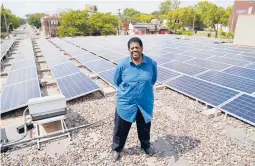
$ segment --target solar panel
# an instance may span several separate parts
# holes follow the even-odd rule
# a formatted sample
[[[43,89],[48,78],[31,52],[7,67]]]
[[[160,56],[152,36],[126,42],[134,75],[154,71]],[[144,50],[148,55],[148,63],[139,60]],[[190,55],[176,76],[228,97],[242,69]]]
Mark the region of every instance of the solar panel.
[[[150,56],[161,56],[167,53],[168,53],[168,51],[155,49],[150,49],[148,50],[143,52],[145,55]]]
[[[14,54],[14,60],[26,60],[30,58],[33,58],[34,57],[34,53],[33,52],[29,53],[28,52],[24,54],[23,53],[21,54]]]
[[[84,95],[91,93],[100,89],[100,87],[95,83],[87,76],[83,73],[82,72],[75,74],[64,77],[57,79],[57,83],[59,88],[61,92],[67,99],[68,100],[70,100],[78,97]]]
[[[250,79],[255,80],[255,70],[250,69],[246,68],[238,67],[235,66],[233,67],[223,71],[225,73],[226,73],[242,77]]]
[[[30,59],[22,60],[15,60],[12,65],[12,70],[22,69],[23,68],[31,66],[35,66],[35,59],[33,58],[28,58]]]
[[[106,52],[99,54],[101,56],[107,59],[112,60],[118,59],[124,57],[126,57],[126,55],[119,53],[111,51],[106,51]]]
[[[210,57],[212,58],[207,59],[212,61],[219,62],[229,64],[237,66],[242,66],[246,65],[250,63],[249,61],[244,61],[232,59],[224,57]]]
[[[212,106],[218,106],[224,102],[228,100],[238,94],[238,92],[210,83],[200,80],[187,76],[183,76],[165,83],[168,87],[178,91],[189,96],[197,99]]]
[[[182,54],[184,54],[187,52],[193,51],[196,51],[202,48],[198,46],[193,46],[185,45],[183,46],[177,47],[180,49],[185,50],[187,51],[184,53]]]
[[[204,68],[203,68],[192,65],[190,65],[188,64],[175,61],[171,62],[170,62],[160,65],[163,66],[169,69],[175,70],[182,73],[190,75],[195,75],[199,73],[204,72],[207,70],[209,70]]]
[[[189,51],[181,54],[184,55],[192,57],[203,58],[201,59],[207,58],[213,55],[209,55],[201,52],[193,52]]]
[[[224,56],[226,57],[233,58],[234,59],[246,61],[255,62],[255,57],[242,56],[242,55],[229,54],[229,55]]]
[[[57,65],[51,68],[51,70],[53,73],[55,78],[59,78],[62,77],[76,73],[80,72],[80,71],[72,62],[68,62],[66,63],[62,63],[64,64]]]
[[[167,51],[168,52],[172,53],[173,54],[178,54],[186,52],[186,50],[180,48],[180,50],[177,45],[177,48],[172,48],[176,46],[171,46],[173,47],[169,47]]]
[[[104,71],[115,68],[117,66],[115,65],[110,62],[103,59],[102,60],[92,61],[94,62],[89,62],[84,64],[87,68],[95,73],[103,72]]]
[[[217,70],[221,70],[226,68],[231,66],[223,63],[222,63],[210,61],[201,59],[194,59],[192,60],[186,62],[186,63],[201,67],[209,69]]]
[[[255,63],[252,64],[246,67],[254,70],[255,70]]]
[[[221,109],[225,112],[231,115],[248,123],[254,126],[255,126],[255,97],[250,96],[245,94],[244,94],[224,105],[219,109]]]
[[[190,60],[194,57],[185,56],[181,54],[169,53],[166,54],[161,57],[168,58],[169,59],[178,61],[183,62],[189,60]]]
[[[37,70],[35,66],[31,66],[33,67],[29,67],[18,70],[13,70],[9,73],[7,78],[6,85],[9,85],[21,82],[28,80],[37,78]]]
[[[218,56],[224,56],[230,53],[226,52],[218,51],[210,50],[200,50],[197,52],[211,55]]]
[[[71,54],[73,58],[74,56],[75,58],[81,56],[95,56],[95,55],[89,52],[85,51],[81,53]]]
[[[1,113],[4,113],[14,109],[20,108],[27,105],[28,100],[32,98],[39,97],[41,96],[40,91],[38,80],[39,79],[35,79],[31,80],[28,80],[28,81],[15,84],[8,86],[5,87],[2,92],[1,97]]]
[[[228,49],[230,48],[224,49],[225,48],[221,49],[223,48],[217,48],[212,51],[223,52],[225,53],[223,54],[227,54],[231,53],[235,54],[239,54],[243,51],[237,50],[233,50],[232,48]]]
[[[214,83],[227,87],[244,92],[252,94],[254,91],[255,93],[255,81],[249,79],[243,78],[236,76],[220,72],[213,71],[209,71],[209,72],[203,74],[199,76],[198,77],[204,80],[206,80],[210,82]]]
[[[53,57],[49,59],[46,59],[47,65],[50,67],[64,63],[71,61],[64,56],[55,56],[57,57]]]
[[[173,60],[162,57],[150,57],[155,61],[156,61],[158,65],[162,65],[161,64],[173,61]]]
[[[255,52],[252,53],[252,52],[248,53],[242,53],[241,55],[252,57],[255,57]]]
[[[123,58],[121,58],[119,59],[113,61],[118,64],[122,62],[129,57],[125,57]]]
[[[163,68],[159,66],[158,67],[158,80],[157,78],[158,82],[164,82],[175,77],[179,76],[181,75],[176,72],[171,71]]]
[[[115,85],[114,80],[114,75],[115,69],[113,69],[103,72],[97,74],[101,77],[99,78],[101,78],[109,84],[112,85],[115,89],[119,88]]]
[[[87,55],[83,55],[77,56],[74,58],[76,59],[81,63],[83,64],[89,62],[102,59],[102,58],[99,57],[92,54],[89,55],[88,53]]]

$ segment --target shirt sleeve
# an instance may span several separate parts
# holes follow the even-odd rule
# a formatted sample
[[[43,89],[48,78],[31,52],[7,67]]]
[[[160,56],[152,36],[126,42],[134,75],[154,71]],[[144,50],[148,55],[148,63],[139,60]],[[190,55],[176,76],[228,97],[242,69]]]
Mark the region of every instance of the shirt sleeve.
[[[153,71],[152,84],[154,85],[156,83],[158,75],[157,67],[157,63],[155,62],[153,62]]]
[[[122,73],[121,75],[121,69],[119,65],[118,64],[115,70],[114,77],[114,81],[115,85],[119,86],[119,85],[122,81],[121,77]]]

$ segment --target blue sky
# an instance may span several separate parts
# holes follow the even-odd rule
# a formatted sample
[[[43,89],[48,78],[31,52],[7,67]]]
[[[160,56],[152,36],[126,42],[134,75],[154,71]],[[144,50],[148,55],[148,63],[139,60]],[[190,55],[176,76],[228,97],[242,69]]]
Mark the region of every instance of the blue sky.
[[[2,2],[6,8],[9,8],[16,15],[20,17],[25,17],[26,14],[38,12],[49,13],[55,13],[58,11],[65,9],[84,9],[86,4],[90,4],[97,5],[99,12],[112,12],[113,14],[117,14],[117,9],[121,9],[130,8],[134,8],[141,12],[148,13],[159,9],[159,5],[164,0],[110,0],[95,0],[91,1],[77,0],[72,1],[70,0],[28,0],[30,1],[24,0],[25,1],[17,0],[2,0]],[[220,6],[226,7],[234,4],[234,0],[208,0]],[[200,0],[181,0],[181,6],[192,6]]]

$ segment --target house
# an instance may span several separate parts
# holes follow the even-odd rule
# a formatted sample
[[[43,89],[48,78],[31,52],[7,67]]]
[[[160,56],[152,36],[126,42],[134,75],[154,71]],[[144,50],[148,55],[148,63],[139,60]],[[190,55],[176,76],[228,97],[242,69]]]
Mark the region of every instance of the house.
[[[168,33],[168,30],[164,28],[162,28],[160,27],[160,23],[137,23],[133,25],[134,24],[130,23],[128,29],[128,34],[131,35],[138,35],[155,34],[164,34]]]
[[[53,14],[55,15],[47,16],[42,17],[40,21],[41,21],[41,26],[43,34],[47,37],[56,37],[57,35],[57,26],[61,25],[60,24],[60,17],[61,16]]]
[[[234,3],[233,9],[232,11],[232,15],[230,19],[230,30],[231,32],[235,32],[236,27],[238,18],[238,16],[243,14],[252,15],[250,14],[254,15],[255,13],[255,4],[254,0],[235,0]]]

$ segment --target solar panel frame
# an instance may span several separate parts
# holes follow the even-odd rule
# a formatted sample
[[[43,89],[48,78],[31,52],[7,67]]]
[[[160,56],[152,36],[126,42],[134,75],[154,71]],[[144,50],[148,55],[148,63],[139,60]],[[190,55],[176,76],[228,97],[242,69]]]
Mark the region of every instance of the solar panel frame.
[[[11,70],[17,70],[27,67],[35,66],[36,64],[35,65],[35,61],[34,57],[32,58],[31,58],[24,60],[14,60],[14,61],[11,67]]]
[[[249,79],[254,80],[255,80],[255,70],[249,69],[250,68],[245,68],[234,66],[234,67],[227,69],[223,71],[222,72],[233,75]]]
[[[64,76],[70,75],[75,73],[79,73],[80,72],[79,68],[76,67],[73,63],[69,61],[69,62],[53,66],[51,69],[52,72],[55,78],[57,79],[61,77],[66,77]]]
[[[217,107],[228,100],[239,94],[239,92],[222,87],[211,83],[187,76],[182,76],[167,82],[165,82],[165,85],[172,89],[173,89],[184,94],[200,101],[208,105],[215,107]],[[180,86],[182,85],[184,87],[181,88],[186,88],[195,91],[197,88],[197,91],[192,94],[188,92],[186,92],[182,89],[173,86],[173,84]],[[215,102],[211,102],[207,100],[209,98],[203,97],[199,97],[198,94],[202,94],[200,93],[204,91],[204,93],[203,95],[206,96],[211,97],[212,101],[214,101]],[[192,81],[196,81],[197,82],[195,86],[191,87],[191,83]],[[224,95],[226,96],[227,92],[229,92],[229,94],[227,97],[223,98],[220,100],[218,99]],[[184,85],[181,84],[179,80],[183,81],[188,83]],[[213,90],[211,90],[213,86],[215,88],[219,89],[217,91]],[[214,95],[216,96],[212,99],[212,95]],[[210,90],[205,90],[203,89],[208,89]],[[214,93],[211,92],[213,91]],[[172,82],[172,86],[171,84]]]
[[[248,79],[232,75],[221,72],[213,71],[209,71],[197,77],[201,79],[209,82],[223,86],[239,91],[251,94],[255,92],[255,81]]]
[[[98,60],[90,62],[83,64],[84,66],[90,70],[95,73],[97,73],[105,71],[112,69],[116,67],[117,66],[112,63],[103,59],[100,60]]]
[[[99,57],[92,54],[90,55],[84,55],[76,56],[75,59],[79,61],[79,62],[83,64],[94,61],[103,59]]]
[[[192,65],[176,61],[172,61],[172,62],[165,63],[159,66],[162,66],[168,69],[174,70],[178,72],[193,76],[203,72],[207,71],[208,69]]]
[[[57,65],[65,63],[70,62],[70,60],[63,56],[58,56],[54,57],[46,59],[47,64],[50,68]]]
[[[231,101],[228,102],[219,108],[222,111],[228,114],[252,125],[255,126],[255,105],[254,105],[255,101],[255,97],[244,94],[241,95]],[[250,113],[248,117],[247,115],[247,111],[248,112]],[[246,112],[246,114],[242,113],[245,112]],[[242,110],[243,112],[239,111]],[[254,106],[252,106],[253,103]],[[248,99],[248,103],[247,101]],[[253,116],[250,116],[251,115]]]
[[[207,56],[209,55],[207,54],[206,54],[199,52],[188,51],[180,54],[182,55],[192,57],[194,57],[204,59],[214,56],[212,55]]]
[[[245,67],[253,70],[255,70],[255,63],[251,64]]]
[[[202,59],[197,58],[193,59],[184,63],[192,65],[199,67],[210,69],[220,71],[218,70],[223,70],[230,67],[231,65],[226,64],[212,61]]]
[[[208,60],[217,62],[224,63],[236,66],[247,66],[245,65],[250,64],[250,62],[248,61],[244,61],[233,59],[228,58],[224,57],[213,56],[215,57],[211,57],[206,60]]]
[[[170,79],[172,79],[176,77],[180,76],[182,75],[178,73],[170,70],[165,69],[159,66],[157,68],[158,72],[158,76],[157,81],[161,83],[163,83],[169,80]]]
[[[173,60],[167,58],[161,57],[150,57],[155,61],[156,61],[158,65],[160,65],[168,62],[172,62]]]
[[[195,57],[186,56],[182,54],[170,53],[168,53],[162,56],[162,57],[170,59],[176,61],[183,62],[188,61],[194,58]]]
[[[41,97],[40,86],[39,88],[39,83],[38,79],[34,79],[32,80],[28,80],[28,81],[15,84],[11,85],[5,87],[1,94],[1,114],[4,113],[8,112],[15,109],[21,108],[27,105],[27,101],[32,98],[39,97]],[[11,99],[7,96],[10,95],[11,95]]]
[[[23,68],[19,70],[13,70],[10,72],[9,73],[7,79],[5,86],[6,84],[6,86],[14,84],[21,82],[22,82],[33,79],[38,78],[37,72],[37,68],[34,66],[29,67]]]
[[[109,84],[115,89],[119,88],[117,87],[119,86],[115,85],[114,80],[114,75],[115,69],[111,69],[103,72],[98,73],[99,77],[103,79],[103,80]]]
[[[234,59],[247,61],[254,62],[255,62],[255,57],[244,56],[242,55],[229,54],[224,57],[226,57]]]
[[[56,79],[57,80],[57,84],[61,93],[65,96],[67,101],[80,97],[84,95],[92,93],[96,91],[100,90],[100,87],[87,76],[84,73],[80,72],[81,73],[76,73],[72,75],[70,75]],[[84,84],[84,82],[86,86],[86,82],[94,87],[90,88],[87,92],[86,89],[80,89],[85,87]],[[80,90],[81,90],[82,93],[76,92]],[[73,91],[70,93],[68,92]],[[80,85],[77,85],[78,84]]]

